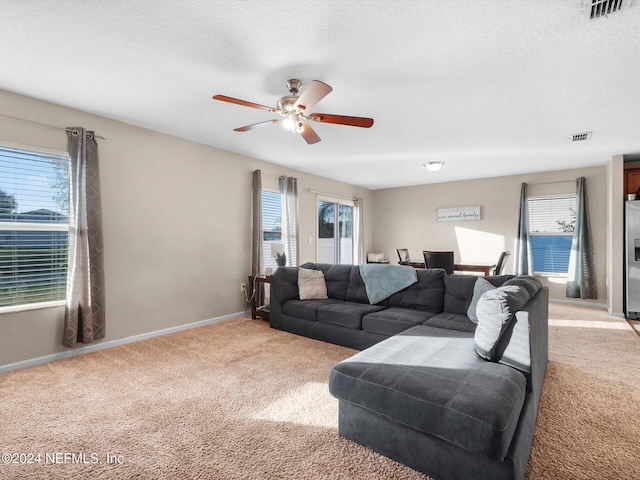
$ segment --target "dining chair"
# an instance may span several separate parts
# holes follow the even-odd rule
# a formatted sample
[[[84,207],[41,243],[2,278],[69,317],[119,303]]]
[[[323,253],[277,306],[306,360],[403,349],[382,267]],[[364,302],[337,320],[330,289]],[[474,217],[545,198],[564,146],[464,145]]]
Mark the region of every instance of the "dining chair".
[[[410,258],[408,249],[396,249],[399,260],[399,262],[409,262]]]
[[[423,255],[425,263],[426,269],[435,268],[443,268],[447,274],[454,274],[454,251],[423,251]]]
[[[503,270],[507,260],[511,254],[509,251],[503,251],[500,255],[495,267],[493,274],[494,275],[499,275],[501,274]]]

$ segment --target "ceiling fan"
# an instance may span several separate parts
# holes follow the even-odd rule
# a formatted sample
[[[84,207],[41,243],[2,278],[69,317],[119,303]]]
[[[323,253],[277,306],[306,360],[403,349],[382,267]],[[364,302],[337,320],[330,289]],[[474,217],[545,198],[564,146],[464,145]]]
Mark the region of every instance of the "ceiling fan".
[[[300,96],[298,95],[302,82],[297,79],[289,79],[286,84],[290,94],[279,99],[275,108],[222,95],[215,95],[212,99],[276,113],[282,117],[237,128],[233,131],[244,132],[263,127],[281,123],[287,130],[294,134],[299,133],[308,144],[314,144],[321,140],[308,121],[370,128],[374,122],[372,118],[358,117],[320,113],[308,113],[308,109],[315,105],[332,91],[332,87],[318,80],[313,80]]]

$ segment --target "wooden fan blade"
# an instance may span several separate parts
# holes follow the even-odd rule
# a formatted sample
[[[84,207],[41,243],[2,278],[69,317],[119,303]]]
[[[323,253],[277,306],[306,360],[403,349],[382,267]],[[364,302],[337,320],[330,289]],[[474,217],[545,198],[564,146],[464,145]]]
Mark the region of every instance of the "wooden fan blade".
[[[325,83],[314,79],[309,86],[308,86],[295,103],[294,107],[299,107],[304,110],[313,106],[321,100],[332,91],[332,87]]]
[[[213,99],[239,105],[267,111],[276,113],[277,109],[270,107],[247,101],[230,97],[223,95],[216,95],[212,97]]]
[[[369,128],[373,125],[374,121],[373,119],[364,117],[357,117],[320,113],[311,113],[308,118],[311,120],[319,122],[337,124],[360,127],[365,128]]]
[[[268,126],[279,123],[281,119],[274,119],[266,121],[241,127],[235,128],[234,131],[240,132],[244,132],[249,131],[254,129]]]
[[[308,144],[313,144],[317,143],[321,141],[321,139],[307,121],[301,120],[301,122],[303,125],[303,132],[302,130],[301,135]]]

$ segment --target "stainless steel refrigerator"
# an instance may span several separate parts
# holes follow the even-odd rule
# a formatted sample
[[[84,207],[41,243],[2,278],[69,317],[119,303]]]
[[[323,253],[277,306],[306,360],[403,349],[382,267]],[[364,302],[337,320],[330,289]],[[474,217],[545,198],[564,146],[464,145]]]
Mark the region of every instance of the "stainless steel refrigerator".
[[[640,319],[640,200],[625,201],[625,313],[627,318],[632,319]]]

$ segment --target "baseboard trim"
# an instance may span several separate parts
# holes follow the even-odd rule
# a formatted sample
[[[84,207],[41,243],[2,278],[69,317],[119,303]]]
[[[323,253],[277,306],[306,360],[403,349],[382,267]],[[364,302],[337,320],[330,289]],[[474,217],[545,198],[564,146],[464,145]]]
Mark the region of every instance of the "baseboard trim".
[[[101,350],[160,336],[178,332],[224,321],[246,315],[244,311],[186,324],[145,333],[123,338],[80,347],[70,350],[0,366],[0,374],[43,364],[62,359],[69,358]]]

